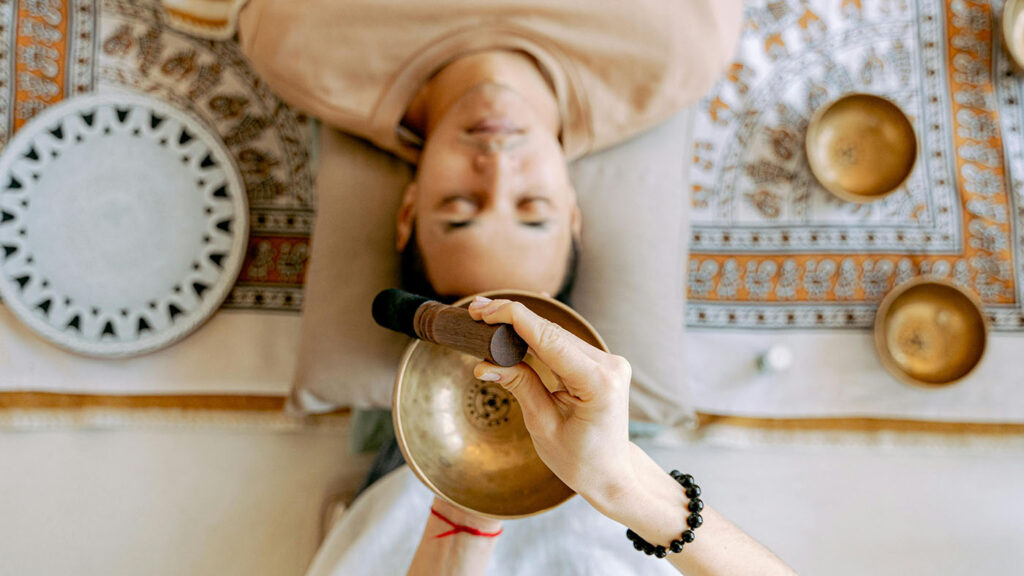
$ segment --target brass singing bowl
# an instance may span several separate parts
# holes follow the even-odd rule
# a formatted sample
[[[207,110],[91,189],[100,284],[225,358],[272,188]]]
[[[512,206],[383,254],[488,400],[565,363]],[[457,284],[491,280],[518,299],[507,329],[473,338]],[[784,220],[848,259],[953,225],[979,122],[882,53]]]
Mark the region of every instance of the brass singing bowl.
[[[1024,70],[1024,0],[1007,0],[1004,7],[1003,16],[1003,42],[1019,71]]]
[[[882,364],[892,374],[903,382],[932,387],[952,384],[966,377],[982,360],[987,340],[987,325],[980,301],[971,293],[942,278],[921,277],[896,287],[883,300],[877,312],[874,329],[876,348]]]
[[[521,409],[514,397],[498,384],[479,381],[473,376],[473,369],[480,359],[418,339],[408,346],[400,365],[393,394],[393,415],[398,443],[407,463],[420,480],[436,494],[453,505],[480,515],[503,519],[531,516],[556,507],[574,495],[573,491],[554,475],[538,456],[524,424]],[[502,290],[484,293],[487,297],[519,301],[537,314],[554,322],[597,348],[607,351],[605,344],[594,328],[576,312],[558,301],[530,292]],[[467,306],[472,297],[460,300],[456,305]]]
[[[816,111],[809,122],[805,142],[807,160],[812,173],[822,186],[837,197],[850,202],[865,203],[881,199],[899,188],[910,176],[917,157],[917,139],[912,125],[907,117],[897,105],[887,99],[875,95],[855,93],[844,96]]]

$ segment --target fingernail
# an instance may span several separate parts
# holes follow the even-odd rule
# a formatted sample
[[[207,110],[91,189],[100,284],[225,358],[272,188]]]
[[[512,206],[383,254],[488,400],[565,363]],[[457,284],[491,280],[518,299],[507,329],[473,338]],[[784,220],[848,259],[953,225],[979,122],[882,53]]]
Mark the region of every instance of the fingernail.
[[[478,308],[490,303],[491,299],[481,296],[476,296],[470,304],[470,308]]]
[[[500,380],[500,374],[493,372],[486,372],[479,377],[480,381],[495,382]]]

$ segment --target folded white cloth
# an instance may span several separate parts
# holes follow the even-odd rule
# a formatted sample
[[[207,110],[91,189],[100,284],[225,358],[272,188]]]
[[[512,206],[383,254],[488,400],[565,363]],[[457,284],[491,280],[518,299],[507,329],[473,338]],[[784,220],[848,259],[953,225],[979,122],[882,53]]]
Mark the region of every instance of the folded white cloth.
[[[487,566],[485,576],[524,575],[612,575],[617,576],[679,574],[670,564],[635,551],[626,536],[624,527],[600,514],[580,497],[575,497],[558,508],[537,516],[504,522],[503,529]],[[338,576],[358,574],[362,576],[406,574],[430,513],[433,495],[413,474],[408,467],[403,466],[380,480],[360,496],[328,534],[306,576]]]
[[[51,344],[20,323],[7,309],[0,307],[0,392],[25,390],[51,392],[95,394],[230,394],[287,396],[298,353],[300,320],[298,315],[270,314],[251,311],[221,310],[187,339],[153,353],[129,359],[97,359],[71,354]]]
[[[690,376],[700,412],[756,417],[795,418],[846,417],[873,417],[957,422],[1004,423],[1024,423],[1024,374],[1019,368],[1019,357],[1024,348],[1024,334],[990,333],[984,358],[972,374],[963,380],[950,386],[930,388],[900,383],[887,373],[879,363],[870,332],[809,331],[777,332],[690,330],[686,334]],[[792,364],[785,372],[758,372],[757,359],[774,346],[784,346],[792,352]]]

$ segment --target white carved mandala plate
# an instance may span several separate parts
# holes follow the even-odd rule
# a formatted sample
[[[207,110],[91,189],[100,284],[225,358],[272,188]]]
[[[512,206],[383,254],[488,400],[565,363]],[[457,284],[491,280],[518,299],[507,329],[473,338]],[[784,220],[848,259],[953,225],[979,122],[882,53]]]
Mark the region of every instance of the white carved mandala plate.
[[[0,155],[0,296],[13,313],[29,327],[59,346],[88,356],[121,357],[150,352],[176,342],[195,330],[216,311],[235,281],[242,263],[248,232],[247,202],[239,174],[222,142],[198,120],[153,97],[124,92],[78,96],[47,109],[19,130]]]

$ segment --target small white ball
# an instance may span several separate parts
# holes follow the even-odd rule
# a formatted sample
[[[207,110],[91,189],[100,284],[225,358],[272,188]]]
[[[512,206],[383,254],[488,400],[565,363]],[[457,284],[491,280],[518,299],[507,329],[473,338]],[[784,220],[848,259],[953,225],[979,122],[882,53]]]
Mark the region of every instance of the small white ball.
[[[792,364],[792,351],[787,347],[781,344],[777,344],[772,346],[758,358],[758,368],[763,372],[782,372],[788,369]]]

